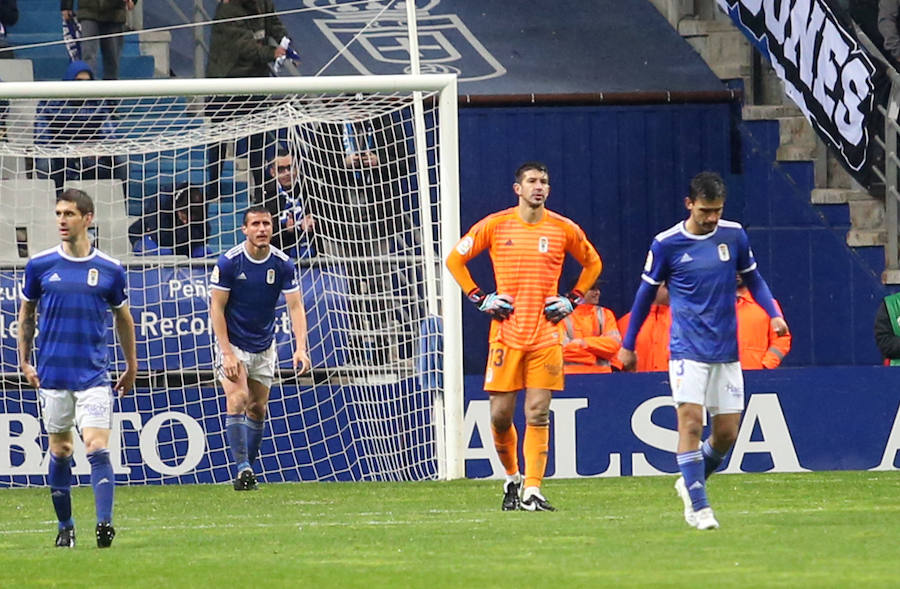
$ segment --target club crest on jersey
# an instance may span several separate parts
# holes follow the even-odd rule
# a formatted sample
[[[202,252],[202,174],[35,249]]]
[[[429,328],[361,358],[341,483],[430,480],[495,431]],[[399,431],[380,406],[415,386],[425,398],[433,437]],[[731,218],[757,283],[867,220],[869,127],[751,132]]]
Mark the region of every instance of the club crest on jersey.
[[[648,251],[644,267],[644,272],[649,273],[652,267],[653,263],[653,256],[652,251]]]
[[[99,271],[95,268],[90,268],[88,272],[87,279],[87,284],[90,286],[97,286],[99,279]]]
[[[547,253],[549,250],[549,238],[545,236],[539,237],[538,248],[539,253]]]
[[[215,266],[212,271],[210,278],[211,283],[218,283],[219,281],[219,267]]]
[[[271,285],[275,283],[275,269],[271,268],[267,270],[266,277],[266,283]]]
[[[730,260],[730,251],[727,244],[722,243],[717,245],[718,257],[722,262],[726,262]]]

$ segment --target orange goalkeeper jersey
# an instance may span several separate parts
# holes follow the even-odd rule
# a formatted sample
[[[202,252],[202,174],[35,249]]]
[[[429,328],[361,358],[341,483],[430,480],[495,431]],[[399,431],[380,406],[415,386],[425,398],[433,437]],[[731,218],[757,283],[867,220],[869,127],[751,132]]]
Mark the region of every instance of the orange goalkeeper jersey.
[[[546,297],[559,295],[558,283],[566,253],[570,253],[584,267],[574,289],[583,293],[592,285],[602,270],[601,259],[581,228],[569,219],[547,210],[540,221],[530,225],[519,216],[516,206],[487,216],[477,223],[462,237],[446,260],[448,268],[467,295],[477,288],[465,264],[485,250],[489,250],[493,266],[497,293],[510,295],[514,301],[514,313],[505,321],[491,321],[490,342],[500,342],[512,348],[529,351],[562,344],[561,324],[554,325],[545,318],[543,312]]]

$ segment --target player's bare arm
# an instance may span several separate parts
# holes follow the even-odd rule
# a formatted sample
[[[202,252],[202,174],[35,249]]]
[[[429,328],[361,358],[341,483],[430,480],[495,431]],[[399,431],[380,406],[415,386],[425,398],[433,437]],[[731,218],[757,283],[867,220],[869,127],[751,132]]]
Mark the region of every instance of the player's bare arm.
[[[116,332],[126,360],[126,369],[118,378],[114,388],[118,393],[120,398],[133,389],[138,367],[137,360],[134,321],[127,303],[113,309]]]
[[[36,369],[31,362],[34,341],[36,330],[36,301],[32,301],[22,300],[19,311],[18,350],[20,367],[28,383],[35,388],[39,388],[40,384]]]
[[[292,361],[294,370],[301,374],[305,373],[310,369],[311,365],[307,350],[307,325],[304,305],[299,291],[285,294],[285,298],[288,309],[295,341],[295,350],[293,354]]]
[[[219,345],[222,357],[223,371],[227,379],[233,382],[237,382],[240,372],[240,363],[234,354],[228,336],[228,331],[225,316],[225,309],[229,296],[229,292],[217,289],[211,289],[210,316],[214,333]]]

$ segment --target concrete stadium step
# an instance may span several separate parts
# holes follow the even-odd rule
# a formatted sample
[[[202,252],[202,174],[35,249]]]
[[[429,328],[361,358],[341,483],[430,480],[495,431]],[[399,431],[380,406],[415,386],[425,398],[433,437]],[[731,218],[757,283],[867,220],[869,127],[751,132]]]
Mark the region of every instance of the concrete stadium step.
[[[852,229],[848,232],[846,240],[848,245],[852,247],[864,247],[883,246],[887,244],[887,234],[885,230],[873,230],[875,229],[863,230]]]
[[[811,191],[811,203],[818,205],[841,204],[846,204],[852,201],[865,201],[873,199],[866,191],[843,188],[818,188]]]

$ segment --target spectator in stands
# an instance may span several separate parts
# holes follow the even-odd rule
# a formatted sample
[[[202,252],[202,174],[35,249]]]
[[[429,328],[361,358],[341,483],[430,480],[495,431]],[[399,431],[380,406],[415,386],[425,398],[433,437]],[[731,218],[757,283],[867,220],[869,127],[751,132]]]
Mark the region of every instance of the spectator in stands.
[[[669,335],[671,327],[671,317],[668,288],[665,284],[661,284],[658,289],[653,303],[648,314],[647,318],[638,333],[635,350],[637,357],[636,372],[648,372],[667,371],[669,359]],[[631,315],[630,311],[618,320],[618,328],[620,333],[627,332]]]
[[[102,99],[66,99],[41,101],[38,105],[35,123],[36,145],[41,146],[57,146],[83,142],[99,143],[115,137],[116,129],[112,108]],[[57,157],[52,158],[40,157],[34,158],[37,178],[52,178],[56,184],[57,192],[61,193],[65,180],[104,179],[116,178],[125,181],[127,176],[124,155],[111,156],[85,156],[65,158]],[[75,61],[69,64],[64,80],[73,81],[94,80],[94,74],[90,66],[84,61]]]
[[[129,227],[129,238],[135,253],[146,255],[178,255],[196,258],[207,257],[213,253],[207,244],[207,239],[211,232],[207,216],[204,194],[201,189],[194,187],[181,187],[174,200],[170,194],[160,196],[158,204],[154,202],[145,212],[144,216]]]
[[[883,45],[879,45],[885,52],[887,57],[893,60],[895,67],[900,63],[900,30],[897,29],[900,24],[900,0],[879,0],[877,22],[877,28],[883,39]],[[873,39],[874,43],[879,41]]]
[[[739,358],[742,369],[773,369],[779,366],[790,350],[792,337],[790,333],[779,336],[772,327],[768,314],[754,299],[744,283],[742,275],[738,274],[736,308]],[[777,300],[773,299],[775,307],[781,312],[781,308]]]
[[[17,0],[0,0],[0,59],[12,59],[15,57],[13,49],[7,39],[8,28],[16,24],[19,17],[19,13],[17,5]]]
[[[874,327],[875,341],[886,363],[891,366],[900,366],[900,292],[885,297],[879,306],[876,315]]]
[[[103,51],[103,79],[108,80],[118,79],[120,55],[124,44],[124,37],[120,35],[98,39],[86,39],[90,37],[113,35],[124,32],[127,12],[133,10],[138,0],[77,0],[77,9],[75,8],[76,0],[61,0],[60,5],[63,20],[67,21],[77,15],[81,27],[83,39],[81,43],[82,57],[96,72],[98,51]]]
[[[401,182],[405,181],[408,168],[408,156],[402,124],[389,115],[381,115],[367,120],[325,125],[309,141],[311,152],[307,168],[322,179],[330,192],[320,200],[322,208],[317,227],[324,252],[350,261],[345,265],[349,279],[351,312],[358,318],[358,333],[383,333],[398,321],[402,323],[408,319],[407,311],[397,307],[393,289],[400,288],[402,279],[388,259],[390,253],[408,249],[403,236],[412,233],[413,222],[399,201]],[[377,351],[374,362],[381,364],[392,345],[379,334],[372,345]],[[370,342],[363,338],[358,348],[365,348]]]
[[[267,168],[269,179],[266,185],[264,204],[271,213],[276,224],[272,242],[274,246],[299,259],[316,256],[314,244],[315,218],[309,211],[307,184],[301,170],[299,158],[295,159],[291,152],[283,148],[278,150]]]
[[[270,75],[269,65],[287,52],[278,43],[287,36],[287,31],[277,16],[258,16],[275,12],[272,0],[221,0],[217,7],[214,18],[216,22],[212,27],[206,77],[211,78],[252,77],[265,77]],[[213,124],[221,123],[231,118],[246,115],[264,106],[264,96],[215,96],[206,108]],[[249,162],[256,188],[252,196],[255,203],[261,202],[262,198],[264,155],[266,133],[254,133],[248,137]],[[209,181],[208,198],[217,199],[220,191],[219,181],[221,175],[222,143],[214,143],[207,148],[207,157],[209,168]]]
[[[585,292],[583,303],[577,305],[571,314],[563,319],[564,330],[563,341],[564,345],[563,349],[564,369],[565,374],[580,374],[593,373],[598,374],[611,373],[614,368],[618,371],[621,367],[616,356],[621,346],[621,338],[613,311],[599,305],[601,289],[599,280]]]

